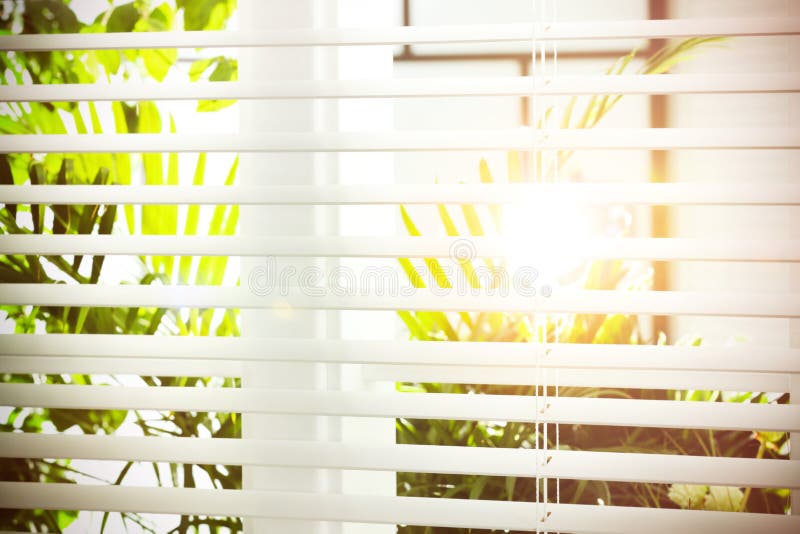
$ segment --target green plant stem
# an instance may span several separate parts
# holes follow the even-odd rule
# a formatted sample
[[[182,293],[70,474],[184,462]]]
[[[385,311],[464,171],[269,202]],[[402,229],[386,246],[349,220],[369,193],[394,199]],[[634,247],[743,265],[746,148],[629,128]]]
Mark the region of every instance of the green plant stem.
[[[738,511],[742,512],[746,510],[747,503],[752,491],[752,487],[747,487],[744,492],[744,494]],[[766,446],[764,441],[760,441],[759,448],[756,455],[756,459],[762,459],[766,451]]]

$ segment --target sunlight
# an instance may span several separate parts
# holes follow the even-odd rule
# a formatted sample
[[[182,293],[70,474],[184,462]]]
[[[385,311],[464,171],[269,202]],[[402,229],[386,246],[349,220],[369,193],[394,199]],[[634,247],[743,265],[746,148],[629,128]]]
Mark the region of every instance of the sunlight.
[[[580,258],[579,251],[575,248],[582,241],[591,237],[596,231],[586,211],[580,209],[578,205],[566,199],[554,197],[554,198],[531,200],[508,206],[503,213],[504,231],[501,238],[508,253],[509,269],[513,271],[522,267],[534,267],[539,273],[541,280],[554,281],[574,267]]]

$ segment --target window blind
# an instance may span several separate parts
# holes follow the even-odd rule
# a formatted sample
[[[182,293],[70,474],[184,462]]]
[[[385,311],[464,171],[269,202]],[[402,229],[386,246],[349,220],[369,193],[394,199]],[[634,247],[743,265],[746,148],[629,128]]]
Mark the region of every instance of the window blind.
[[[127,336],[92,334],[2,335],[0,369],[3,373],[86,374],[177,376],[244,376],[247,362],[319,363],[361,366],[367,381],[536,386],[536,395],[426,393],[344,389],[142,387],[20,383],[0,383],[0,405],[88,410],[152,410],[365,418],[503,421],[536,425],[536,447],[528,449],[326,441],[0,433],[0,454],[5,458],[58,458],[296,468],[525,477],[536,479],[536,499],[516,502],[355,493],[143,487],[0,481],[0,508],[82,510],[176,514],[545,532],[606,533],[673,532],[796,532],[800,529],[795,498],[790,515],[566,503],[548,491],[547,479],[774,488],[800,489],[800,460],[751,458],[560,449],[546,444],[559,425],[774,432],[800,433],[800,348],[755,345],[719,346],[594,344],[541,340],[529,343],[271,338],[249,337]],[[630,291],[554,287],[551,294],[441,294],[431,287],[389,296],[372,288],[365,292],[317,295],[296,287],[283,294],[261,294],[244,278],[235,286],[0,283],[1,304],[52,307],[113,307],[347,310],[373,313],[399,310],[530,314],[536,317],[575,314],[741,317],[797,320],[800,316],[800,294],[743,289]],[[650,206],[797,207],[800,203],[800,184],[788,173],[775,183],[754,175],[748,183],[554,183],[390,185],[256,185],[216,186],[0,185],[0,198],[7,205],[242,205],[266,211],[286,206],[505,205],[531,210],[553,203],[584,207],[624,204]],[[614,128],[568,129],[546,123],[512,130],[458,130],[366,132],[328,131],[216,134],[19,134],[3,136],[2,153],[168,153],[197,152],[314,153],[520,150],[546,159],[566,150],[800,149],[800,131],[795,127]],[[104,85],[3,85],[0,100],[5,103],[236,99],[249,100],[497,97],[551,97],[577,95],[796,93],[800,88],[799,73],[571,75],[535,68],[531,76],[340,80],[336,79]],[[105,50],[183,48],[249,48],[274,55],[286,48],[515,42],[530,43],[533,64],[554,58],[539,51],[558,42],[628,38],[663,39],[716,36],[740,38],[800,35],[800,17],[695,20],[553,21],[465,26],[90,34],[0,35],[1,51]],[[3,255],[204,256],[307,258],[449,258],[463,237],[394,237],[295,235],[176,236],[112,234],[108,235],[0,235]],[[800,242],[789,233],[770,240],[654,237],[591,238],[532,243],[538,257],[565,255],[581,260],[613,260],[787,263],[800,261]],[[790,394],[789,402],[700,402],[558,395],[563,386],[674,390],[758,391]],[[504,258],[517,252],[499,236],[470,236],[469,258]]]

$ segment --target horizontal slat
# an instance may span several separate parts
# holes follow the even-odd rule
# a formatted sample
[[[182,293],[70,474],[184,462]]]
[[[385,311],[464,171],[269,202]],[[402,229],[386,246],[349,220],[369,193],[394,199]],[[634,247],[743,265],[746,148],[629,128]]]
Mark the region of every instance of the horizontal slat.
[[[492,311],[534,313],[592,313],[597,314],[620,313],[631,314],[766,317],[783,318],[800,317],[800,294],[778,293],[580,290],[557,289],[550,297],[511,293],[505,296],[498,289],[492,294],[477,296],[458,293],[457,287],[450,290],[402,288],[393,295],[372,294],[361,288],[317,288],[307,287],[297,290],[285,291],[270,281],[268,273],[249,281],[254,288],[243,287],[195,286],[23,284],[0,284],[0,303],[19,305],[123,307],[174,307],[219,308],[377,310],[457,311]]]
[[[733,149],[800,148],[800,130],[790,128],[604,128],[561,130],[535,134],[527,129],[470,131],[408,131],[323,134],[305,133],[273,133],[220,135],[212,134],[93,134],[83,135],[61,134],[22,134],[5,136],[0,153],[32,152],[36,153],[175,152],[227,152],[231,153],[262,152],[438,151],[475,150],[586,149]]]
[[[155,438],[118,436],[15,433],[0,433],[0,458],[55,458],[266,466],[369,470],[498,476],[564,478],[586,480],[699,484],[745,487],[800,488],[800,461],[767,460],[658,454],[641,454],[605,452],[418,445],[367,445],[352,443],[234,439]]]
[[[619,183],[503,184],[409,185],[287,186],[226,187],[222,186],[129,186],[51,185],[23,186],[0,185],[0,200],[7,203],[91,204],[129,204],[162,205],[199,204],[279,205],[424,204],[494,203],[531,205],[554,203],[592,205],[619,203],[658,205],[800,205],[800,184],[767,184],[760,182],[751,184],[731,183]]]
[[[434,78],[376,80],[257,82],[164,83],[160,84],[127,83],[123,84],[66,84],[6,85],[0,86],[0,102],[16,102],[170,100],[237,99],[374,98],[487,96],[618,94],[746,93],[785,92],[800,91],[800,73],[768,74],[760,75],[626,75],[604,76],[560,76],[556,78],[506,77]]]
[[[68,357],[0,356],[0,372],[26,374],[67,374],[120,375],[189,377],[242,377],[245,371],[242,362],[228,360],[176,359],[161,357],[146,357],[131,359]],[[777,391],[767,387],[762,390]]]
[[[709,390],[786,392],[790,390],[791,375],[785,373],[708,371],[585,369],[550,367],[537,369],[531,367],[453,366],[360,364],[365,380],[377,380],[417,382],[498,384],[513,385],[533,385],[547,383],[573,387],[597,387],[651,389],[698,389]],[[181,359],[145,357],[141,358],[26,356],[0,356],[0,372],[26,374],[34,373],[51,374],[95,374],[155,376],[201,376],[242,377],[246,371],[242,362],[233,360]]]
[[[105,358],[138,360],[162,353],[181,360],[268,361],[392,364],[409,365],[486,366],[518,368],[550,368],[711,371],[791,373],[800,372],[800,350],[751,344],[723,347],[703,346],[586,344],[564,343],[545,345],[526,343],[492,342],[430,342],[269,338],[196,337],[178,336],[135,336],[71,334],[19,335],[0,335],[0,356],[23,356]]]
[[[0,50],[34,50],[107,49],[198,48],[342,45],[374,45],[502,42],[529,41],[535,36],[539,41],[632,38],[674,38],[700,36],[746,36],[800,34],[800,17],[778,18],[739,18],[560,22],[533,25],[524,23],[509,24],[445,26],[401,26],[378,28],[330,29],[328,28],[294,29],[254,32],[207,31],[189,32],[145,32],[102,34],[61,34],[0,36]]]
[[[569,369],[552,368],[548,369],[529,369],[487,367],[398,365],[368,365],[362,370],[365,380],[400,382],[464,384],[535,385],[545,383],[562,386],[581,387],[631,388],[635,389],[753,391],[786,392],[790,390],[791,375],[772,373],[753,373],[685,371],[643,370]],[[5,362],[0,357],[0,370]]]
[[[670,534],[695,531],[709,533],[750,534],[754,531],[767,531],[773,534],[793,534],[800,526],[800,517],[783,515],[584,505],[548,504],[546,510],[550,515],[537,525],[536,516],[545,516],[543,504],[519,502],[367,495],[315,494],[262,491],[188,489],[184,488],[150,488],[115,486],[94,486],[54,483],[0,482],[0,507],[15,509],[53,509],[139,512],[218,516],[235,516],[413,525],[481,529],[500,529],[531,532],[544,529],[581,534]]]
[[[537,420],[550,423],[675,428],[786,431],[796,432],[800,427],[800,405],[791,405],[563,397],[545,399],[533,396],[402,393],[362,393],[358,392],[221,388],[141,387],[124,387],[23,384],[0,384],[0,405],[9,406],[85,409],[139,409],[185,411],[207,411],[305,415],[511,421],[532,423]]]
[[[226,256],[340,257],[393,258],[450,257],[463,247],[472,257],[506,257],[514,255],[513,247],[501,238],[437,238],[400,236],[382,237],[327,237],[203,236],[57,235],[0,235],[0,252],[8,254],[66,255],[80,254],[95,255],[153,255]],[[540,258],[565,257],[577,259],[605,259],[671,261],[717,261],[800,262],[800,240],[721,240],[666,238],[632,238],[616,239],[598,238],[589,240],[529,242]]]

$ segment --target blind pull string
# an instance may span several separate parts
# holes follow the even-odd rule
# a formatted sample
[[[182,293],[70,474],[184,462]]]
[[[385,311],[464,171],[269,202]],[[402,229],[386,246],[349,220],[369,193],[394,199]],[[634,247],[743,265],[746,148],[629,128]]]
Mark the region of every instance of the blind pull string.
[[[552,41],[552,79],[557,82],[558,76],[558,46],[557,41]],[[552,118],[553,116],[553,128],[558,130],[561,126],[561,112],[558,97],[554,97]],[[559,149],[554,149],[554,182],[560,182],[560,153]],[[558,344],[560,339],[561,331],[561,323],[559,315],[556,313],[554,328],[554,343]],[[559,394],[560,368],[555,368],[554,388],[555,402],[558,403]],[[560,425],[557,421],[555,425],[555,448],[557,454],[560,449]],[[552,3],[552,10],[551,19],[552,23],[558,22],[558,2],[555,0]],[[555,482],[556,496],[556,506],[560,505],[560,478],[558,475]],[[549,358],[550,352],[549,350],[544,354]],[[560,534],[560,530],[557,529],[556,534]]]
[[[549,501],[549,480],[546,474],[546,466],[548,462],[549,446],[549,426],[545,415],[549,407],[549,382],[548,369],[544,367],[540,378],[543,395],[543,405],[541,411],[543,418],[542,453],[541,459],[545,474],[542,478],[542,496],[543,512],[541,516],[541,522],[546,525],[546,521],[550,514],[548,509]],[[549,152],[542,145],[539,152],[539,158],[541,167],[539,177],[541,184],[549,181],[547,164],[546,160]],[[543,80],[547,80],[547,41],[539,41],[540,61],[540,76]],[[545,313],[541,325],[541,331],[539,337],[541,345],[541,354],[545,355],[547,351],[549,314]],[[547,99],[544,99],[544,115],[542,125],[544,131],[541,142],[545,145],[549,138],[550,127],[548,123]],[[540,5],[541,12],[539,18],[546,25],[545,28],[549,27],[548,16],[548,0],[544,0]],[[548,534],[549,530],[545,525],[544,532]]]
[[[538,103],[536,83],[537,75],[537,20],[539,12],[539,0],[531,0],[531,21],[532,26],[531,37],[531,88],[530,103],[531,115],[528,119],[531,136],[531,150],[529,156],[529,166],[530,178],[533,183],[538,182],[537,147],[537,132]],[[535,463],[535,534],[541,534],[540,491],[541,470],[539,457],[540,451],[539,443],[540,437],[540,353],[538,317],[534,311],[533,320],[533,335],[535,366],[534,394],[535,398],[534,431],[534,446],[537,456]]]

